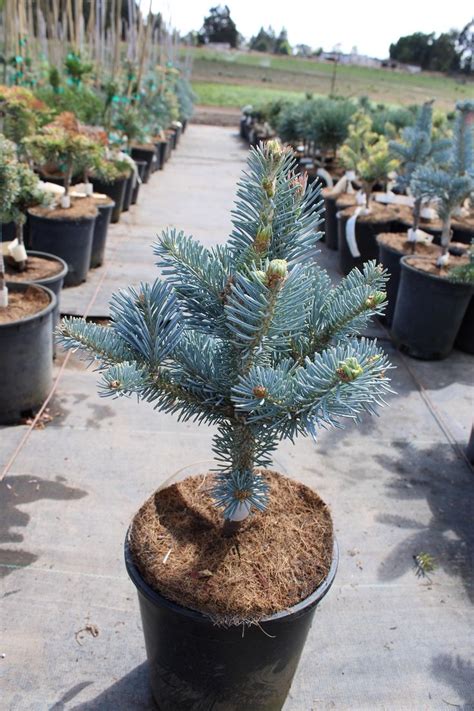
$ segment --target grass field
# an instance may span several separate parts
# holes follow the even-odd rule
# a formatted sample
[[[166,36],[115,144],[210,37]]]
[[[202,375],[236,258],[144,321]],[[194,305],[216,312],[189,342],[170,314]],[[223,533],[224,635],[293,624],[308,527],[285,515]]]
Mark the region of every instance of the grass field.
[[[192,81],[199,103],[215,106],[238,107],[248,103],[256,104],[279,97],[300,98],[306,92],[323,95],[329,93],[333,68],[331,63],[292,57],[277,57],[260,53],[220,52],[203,48],[194,48],[193,53],[193,68]],[[438,108],[450,109],[457,99],[474,96],[474,82],[462,83],[440,74],[426,73],[412,75],[399,71],[384,69],[339,65],[337,71],[336,93],[343,96],[356,97],[365,95],[376,101],[407,104],[418,103],[435,97]]]

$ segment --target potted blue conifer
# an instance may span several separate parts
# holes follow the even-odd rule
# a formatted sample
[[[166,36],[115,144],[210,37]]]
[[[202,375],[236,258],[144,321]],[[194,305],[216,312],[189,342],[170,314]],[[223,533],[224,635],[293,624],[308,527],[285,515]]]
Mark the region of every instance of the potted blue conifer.
[[[469,264],[469,255],[451,256],[449,250],[452,234],[451,226],[453,215],[474,190],[474,167],[473,134],[474,102],[467,100],[457,102],[457,113],[449,159],[443,167],[428,165],[418,167],[414,173],[411,182],[416,193],[433,200],[442,225],[440,248],[436,256],[407,255],[401,259],[401,276],[392,327],[392,336],[397,346],[414,357],[431,360],[444,358],[449,355],[469,304],[474,286],[473,278],[462,279],[452,278],[452,269]]]
[[[162,710],[215,708],[238,709],[281,709],[289,689],[316,607],[333,582],[337,565],[337,551],[328,507],[312,489],[270,470],[271,454],[281,439],[317,433],[320,427],[337,424],[341,418],[357,419],[362,412],[372,412],[390,390],[387,359],[375,342],[355,336],[383,308],[385,273],[373,261],[352,272],[335,287],[314,259],[322,216],[320,187],[295,177],[296,163],[290,150],[283,150],[277,141],[269,141],[265,146],[251,151],[247,171],[239,183],[231,237],[227,243],[210,249],[173,228],[164,232],[154,248],[164,278],[115,294],[111,303],[111,328],[72,318],[63,319],[59,337],[65,348],[84,349],[102,371],[100,388],[103,396],[137,395],[161,410],[216,427],[213,448],[217,469],[176,482],[153,493],[134,517],[126,539],[126,568],[138,591],[154,697]]]

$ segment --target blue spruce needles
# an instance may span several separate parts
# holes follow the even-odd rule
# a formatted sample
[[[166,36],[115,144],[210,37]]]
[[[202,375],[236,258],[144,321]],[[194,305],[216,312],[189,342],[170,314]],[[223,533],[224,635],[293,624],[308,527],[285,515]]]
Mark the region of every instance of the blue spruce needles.
[[[59,337],[65,347],[85,350],[101,371],[101,394],[114,396],[136,394],[160,410],[177,414],[182,421],[191,419],[217,426],[213,449],[219,467],[214,490],[216,504],[222,508],[227,526],[235,526],[254,509],[265,509],[268,487],[256,468],[270,464],[271,454],[281,439],[310,434],[315,437],[320,427],[339,426],[343,418],[357,419],[364,412],[373,412],[390,390],[386,372],[390,365],[376,343],[356,336],[373,315],[383,311],[386,274],[373,262],[366,263],[363,271],[355,270],[335,287],[314,259],[322,210],[319,185],[309,186],[296,176],[293,155],[273,140],[250,153],[247,170],[239,183],[231,237],[228,243],[208,250],[191,237],[167,229],[154,246],[164,279],[116,294],[112,300],[110,329],[78,319],[63,319]]]

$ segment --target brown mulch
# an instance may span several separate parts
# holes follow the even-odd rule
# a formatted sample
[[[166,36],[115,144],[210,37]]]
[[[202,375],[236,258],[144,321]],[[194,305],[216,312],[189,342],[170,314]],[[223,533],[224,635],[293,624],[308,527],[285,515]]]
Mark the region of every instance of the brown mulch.
[[[222,536],[222,516],[215,507],[209,492],[212,474],[191,477],[156,492],[144,504],[134,518],[131,531],[131,550],[136,564],[147,583],[170,600],[210,616],[216,623],[229,625],[245,622],[256,622],[266,616],[287,609],[308,597],[327,576],[332,561],[333,535],[331,516],[326,505],[312,489],[269,470],[258,470],[270,485],[268,509],[247,517],[236,537]]]
[[[89,218],[96,217],[98,213],[94,198],[88,197],[83,198],[71,198],[71,208],[63,208],[59,205],[50,207],[37,206],[29,209],[29,213],[36,216],[50,219],[65,220],[74,220],[82,218]]]
[[[436,264],[436,258],[417,257],[417,256],[410,257],[406,260],[409,265],[421,271],[435,275],[441,278],[449,278],[451,269],[455,267],[461,266],[469,263],[469,258],[467,255],[459,256],[450,255],[448,266],[440,268]],[[438,249],[438,255],[440,253]]]
[[[57,261],[34,256],[28,256],[27,265],[26,269],[20,272],[15,267],[12,260],[8,258],[5,260],[6,274],[7,281],[12,282],[37,281],[43,279],[59,274],[62,270],[63,266]]]
[[[25,319],[45,309],[50,304],[50,299],[47,293],[38,287],[30,286],[23,292],[19,292],[9,291],[9,302],[6,308],[0,307],[0,324],[6,324]]]
[[[407,211],[407,207],[402,205],[396,205],[392,204],[386,205],[375,201],[371,201],[370,206],[370,212],[367,214],[362,214],[357,218],[359,222],[379,223],[403,219]],[[341,210],[342,217],[350,218],[354,213],[357,208],[356,204]]]
[[[381,233],[377,235],[377,242],[381,243],[404,255],[412,254],[413,243],[407,241],[407,236],[406,231],[402,233]],[[415,245],[415,254],[426,257],[431,256],[437,257],[440,253],[440,247],[433,244],[426,244],[418,241]]]

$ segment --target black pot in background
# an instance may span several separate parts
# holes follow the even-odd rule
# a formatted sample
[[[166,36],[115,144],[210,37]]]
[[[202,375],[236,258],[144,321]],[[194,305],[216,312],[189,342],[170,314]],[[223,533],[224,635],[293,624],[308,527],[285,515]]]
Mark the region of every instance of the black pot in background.
[[[0,242],[9,242],[15,239],[16,235],[16,227],[14,222],[10,222],[8,223],[1,223],[0,226],[1,231],[0,236]]]
[[[444,278],[418,270],[407,263],[409,256],[401,258],[401,277],[391,331],[392,338],[399,349],[413,357],[428,360],[438,360],[447,357],[451,351],[473,292],[473,286],[451,282]]]
[[[461,323],[455,342],[455,347],[462,351],[470,354],[474,354],[474,297],[471,298]]]
[[[214,708],[247,711],[276,711],[282,707],[291,685],[313,618],[316,607],[331,587],[338,566],[338,551],[335,543],[332,565],[327,578],[308,598],[288,610],[264,619],[259,625],[224,627],[214,625],[207,616],[172,602],[150,588],[145,582],[132,560],[127,538],[125,549],[125,560],[128,573],[137,589],[150,673],[152,692],[160,711],[170,711]]]
[[[165,146],[165,153],[164,155],[165,163],[170,159],[172,152],[172,143],[170,139],[168,137],[168,139]]]
[[[354,257],[351,252],[346,237],[346,226],[349,216],[340,212],[338,215],[338,236],[339,266],[342,273],[346,276],[355,266],[362,270],[364,262],[371,260],[378,259],[378,247],[376,239],[377,234],[391,231],[392,221],[390,216],[387,216],[387,221],[380,221],[372,222],[357,220],[355,231],[356,242],[360,253],[360,257]]]
[[[115,205],[112,212],[111,219],[111,223],[115,224],[115,223],[119,222],[125,194],[126,185],[128,178],[121,178],[111,183],[104,182],[95,178],[90,178],[93,186],[94,192],[104,194],[111,198]]]
[[[388,245],[378,241],[379,255],[378,260],[384,267],[388,271],[389,275],[388,281],[386,282],[385,289],[387,296],[387,303],[384,315],[380,318],[387,326],[391,325],[393,318],[399,286],[401,269],[400,262],[402,254]]]
[[[131,202],[133,188],[135,181],[135,174],[133,170],[132,172],[127,180],[125,185],[124,198],[122,206],[122,212],[125,212],[129,210]]]
[[[156,148],[147,148],[131,147],[131,156],[134,160],[146,162],[147,165],[143,179],[143,183],[147,183],[150,177],[151,173],[153,159],[156,152]]]
[[[188,120],[187,119],[183,119],[182,122],[182,133],[184,134],[186,130],[188,122]]]
[[[333,194],[329,191],[323,191],[325,206],[325,243],[328,248],[334,250],[338,250],[338,221],[336,217],[338,210],[348,207],[355,204],[355,197],[352,197],[351,194],[347,193],[337,195]]]
[[[64,287],[75,286],[86,280],[91,258],[93,234],[96,217],[86,217],[75,219],[53,219],[30,214],[30,240],[32,249],[58,256],[65,261],[68,267],[68,272],[64,280]]]
[[[131,204],[133,205],[137,203],[140,187],[140,182],[137,180],[133,189],[131,199]],[[144,174],[146,169],[147,165],[145,161],[136,161],[139,176],[141,181],[143,181]]]
[[[29,417],[39,409],[49,393],[52,385],[53,341],[53,315],[57,305],[56,295],[47,287],[35,285],[35,288],[45,291],[51,299],[49,305],[41,311],[25,319],[9,323],[0,324],[0,373],[0,424],[11,424],[21,421],[24,417]],[[30,288],[30,284],[11,283],[8,288],[10,292],[23,292]]]
[[[166,159],[168,141],[161,141],[156,144],[157,149],[158,169],[163,170],[165,165]]]
[[[90,268],[97,268],[103,264],[107,236],[109,225],[111,221],[112,214],[116,204],[111,200],[108,204],[97,204],[98,214],[96,219],[94,228],[90,264]]]
[[[465,224],[461,222],[456,222],[456,220],[453,220],[452,227],[453,232],[452,241],[459,242],[466,244],[470,244],[473,239],[474,241],[474,229]]]

